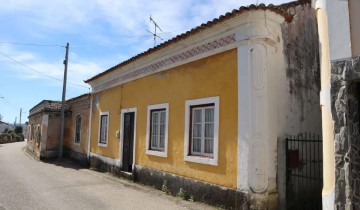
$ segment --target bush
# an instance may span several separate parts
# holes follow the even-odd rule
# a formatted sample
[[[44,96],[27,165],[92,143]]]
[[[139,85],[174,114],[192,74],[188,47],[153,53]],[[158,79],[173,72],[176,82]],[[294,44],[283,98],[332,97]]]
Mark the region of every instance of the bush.
[[[15,131],[16,134],[22,134],[23,133],[23,129],[22,126],[16,126],[14,131]]]
[[[177,192],[177,197],[181,198],[183,200],[187,200],[189,198],[187,192],[182,188],[180,188],[178,194]]]
[[[14,131],[10,130],[8,130],[7,133],[8,134],[13,138],[16,138],[16,134],[17,135]]]
[[[10,134],[5,133],[1,133],[3,134],[0,134],[0,143],[7,143],[11,142],[12,138]]]
[[[21,133],[17,134],[15,137],[17,142],[24,141],[24,135]]]

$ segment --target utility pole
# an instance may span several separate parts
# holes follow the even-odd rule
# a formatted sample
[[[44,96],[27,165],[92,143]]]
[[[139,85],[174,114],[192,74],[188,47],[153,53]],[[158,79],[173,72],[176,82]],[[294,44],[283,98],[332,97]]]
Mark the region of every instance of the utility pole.
[[[22,112],[22,108],[20,108],[20,116],[19,123],[21,127],[21,122]]]
[[[65,67],[64,66],[64,70],[63,89],[62,96],[61,115],[61,128],[60,135],[59,150],[58,159],[62,159],[63,155],[63,151],[64,135],[64,130],[65,112],[65,103],[66,87],[67,75],[68,59],[69,43],[67,43],[66,47],[66,51],[64,63]]]

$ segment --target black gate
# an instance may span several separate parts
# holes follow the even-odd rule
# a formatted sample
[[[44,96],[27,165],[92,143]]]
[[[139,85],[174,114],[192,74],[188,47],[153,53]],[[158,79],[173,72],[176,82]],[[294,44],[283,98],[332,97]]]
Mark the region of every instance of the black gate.
[[[322,141],[318,135],[308,135],[298,135],[297,137],[287,138],[286,141],[286,203],[287,209],[296,210],[322,210],[322,198],[321,194],[322,190]]]

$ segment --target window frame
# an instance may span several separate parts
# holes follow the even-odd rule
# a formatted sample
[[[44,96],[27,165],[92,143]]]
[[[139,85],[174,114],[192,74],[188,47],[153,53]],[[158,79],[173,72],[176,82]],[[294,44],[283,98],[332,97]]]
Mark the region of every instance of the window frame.
[[[199,99],[187,100],[185,102],[185,120],[184,143],[184,160],[190,162],[212,165],[217,166],[218,164],[218,144],[219,122],[219,96],[214,97],[204,98]],[[200,107],[204,108],[213,106],[214,110],[214,127],[213,150],[213,155],[200,155],[192,154],[192,148],[190,147],[192,144],[192,110],[195,108]]]
[[[74,144],[79,145],[81,144],[81,138],[82,134],[81,136],[82,124],[82,117],[79,113],[76,117],[75,121],[75,125],[74,140]],[[78,120],[80,117],[80,121],[79,136],[79,141],[76,141],[77,131],[77,126]]]
[[[107,147],[108,145],[109,138],[108,134],[109,126],[109,112],[100,112],[99,117],[99,121],[98,138],[98,146],[103,147]],[[106,143],[102,143],[100,140],[101,136],[101,120],[102,116],[107,116],[106,133]]]
[[[161,157],[167,157],[168,149],[168,135],[169,115],[169,103],[164,103],[160,104],[150,105],[147,108],[147,121],[146,140],[146,154]],[[165,113],[165,122],[164,141],[164,149],[162,150],[157,150],[151,149],[151,137],[150,137],[152,133],[152,113],[155,111],[159,111],[164,109]]]

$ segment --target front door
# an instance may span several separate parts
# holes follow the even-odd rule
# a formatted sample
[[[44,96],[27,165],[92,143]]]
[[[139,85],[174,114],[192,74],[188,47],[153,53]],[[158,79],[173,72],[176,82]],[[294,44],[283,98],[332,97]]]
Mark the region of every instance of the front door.
[[[123,154],[122,161],[122,170],[128,172],[132,172],[133,158],[134,137],[134,121],[135,113],[133,112],[129,112],[124,114],[123,127],[123,147],[122,156]]]

